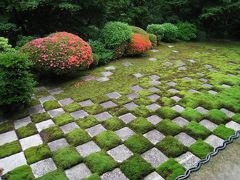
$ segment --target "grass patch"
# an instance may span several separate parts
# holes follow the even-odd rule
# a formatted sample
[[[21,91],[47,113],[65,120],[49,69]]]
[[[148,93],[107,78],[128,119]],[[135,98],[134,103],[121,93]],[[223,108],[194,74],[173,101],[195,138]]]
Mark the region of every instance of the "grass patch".
[[[173,119],[178,116],[178,113],[169,107],[163,107],[157,110],[156,111],[157,114],[164,119]]]
[[[56,109],[61,107],[59,103],[55,100],[50,100],[52,101],[47,101],[43,103],[43,105],[44,109],[48,111],[51,110]]]
[[[88,116],[83,119],[81,119],[75,122],[80,126],[80,127],[84,129],[97,125],[99,122],[100,121],[97,121],[95,117],[90,115],[91,116]]]
[[[197,110],[190,108],[186,108],[181,114],[182,117],[190,121],[195,121],[199,122],[202,118],[203,119],[204,116],[199,112]]]
[[[173,180],[177,177],[183,174],[184,174],[185,170],[185,168],[173,159],[171,157],[169,160],[165,162],[156,169],[157,172],[164,178],[168,180]]]
[[[181,132],[182,128],[174,122],[170,120],[166,119],[167,120],[164,120],[157,124],[156,129],[157,127],[157,131],[158,130],[166,135],[172,135],[172,136],[176,135]]]
[[[0,134],[3,133],[5,133],[6,132],[14,129],[14,126],[12,122],[7,122],[9,121],[2,123],[0,126]]]
[[[53,126],[51,127],[50,127],[46,129],[42,130],[40,134],[44,141],[46,143],[62,138],[64,135],[63,131],[57,126]]]
[[[38,146],[32,147],[27,149],[27,150],[24,151],[25,156],[28,164],[32,164],[38,161],[45,159],[49,157],[51,157],[52,154],[48,146],[44,145],[40,145]]]
[[[63,169],[67,169],[79,163],[82,159],[82,158],[75,148],[70,146],[68,146],[57,150],[53,152],[53,159],[58,167]]]
[[[169,157],[176,157],[186,152],[188,148],[186,147],[180,142],[175,138],[171,136],[168,136],[166,137],[157,144],[156,147],[160,150],[166,155]]]
[[[17,152],[21,152],[21,146],[19,142],[20,141],[15,141],[13,142],[7,143],[3,145],[0,146],[0,159],[11,155],[14,154],[19,153]]]
[[[225,124],[228,120],[228,118],[225,113],[217,109],[213,109],[209,111],[207,115],[207,118],[213,122],[217,124]]]
[[[153,146],[150,141],[143,136],[139,134],[136,134],[132,136],[127,139],[124,143],[132,152],[136,153],[141,154],[148,150],[152,148]]]
[[[55,170],[55,171],[50,172],[39,178],[37,179],[40,180],[54,180],[52,179],[61,180],[68,180],[68,179],[63,171],[59,170]]]
[[[19,167],[18,167],[13,170],[9,172],[5,175],[4,174],[4,179],[11,180],[30,180],[35,179],[31,169],[30,166],[24,165]]]
[[[86,178],[83,179],[85,180],[101,180],[99,175],[95,173],[96,174],[93,174]]]
[[[141,117],[147,117],[152,115],[154,113],[152,111],[147,108],[145,107],[147,106],[142,105],[137,107],[133,110],[133,111],[136,116]]]
[[[204,159],[207,155],[208,153],[213,151],[214,148],[208,144],[201,140],[198,140],[198,141],[191,145],[190,148],[189,148],[192,153],[202,159]]]
[[[47,120],[51,118],[49,114],[46,112],[41,113],[35,114],[31,116],[31,120],[35,123],[37,123]]]
[[[214,128],[213,134],[214,134],[223,139],[226,140],[232,135],[236,133],[235,132],[233,129],[228,128],[223,125],[219,125],[215,130]]]
[[[27,125],[16,130],[16,132],[18,136],[20,139],[33,135],[38,133],[38,132],[34,124],[35,123],[31,123]]]
[[[78,128],[71,131],[71,132],[66,135],[66,138],[69,143],[70,144],[74,146],[77,146],[85,143],[89,141],[90,141],[91,138],[86,131],[85,131],[82,129]]]
[[[95,105],[83,107],[83,110],[87,112],[87,113],[91,115],[100,113],[104,111],[104,108],[98,104],[93,104]]]
[[[196,139],[204,139],[210,135],[211,133],[211,131],[210,131],[205,127],[201,125],[194,121],[191,121],[190,124],[189,122],[185,128],[186,133],[195,138]]]
[[[118,130],[124,127],[124,123],[116,117],[112,117],[114,118],[107,119],[107,120],[103,122],[103,126],[104,125],[106,129],[114,131]]]
[[[76,102],[74,102],[72,103],[67,105],[62,108],[65,110],[65,111],[70,113],[75,111],[80,110],[81,106]]]
[[[92,170],[90,171],[100,174],[106,173],[105,172],[113,170],[117,165],[117,162],[116,162],[109,156],[105,153],[103,152],[96,152],[91,154],[85,158],[86,165]]]
[[[54,121],[56,125],[61,126],[69,123],[74,121],[74,119],[69,113],[66,113],[62,114],[54,118],[53,117],[53,121]]]
[[[142,117],[140,117],[136,119],[130,123],[129,122],[129,127],[134,130],[138,133],[142,133],[142,134],[146,133],[151,130],[154,129],[154,126],[148,121],[144,118]]]
[[[151,165],[144,160],[140,155],[134,155],[120,165],[120,168],[121,170],[129,179],[134,180],[143,179],[141,178],[147,175],[152,172],[153,169],[152,169]]]
[[[232,120],[238,123],[240,123],[240,114],[235,114],[232,118]]]
[[[95,137],[95,140],[98,145],[105,150],[108,150],[113,148],[120,144],[121,144],[121,139],[112,131],[106,130],[108,131],[105,131],[99,134]]]

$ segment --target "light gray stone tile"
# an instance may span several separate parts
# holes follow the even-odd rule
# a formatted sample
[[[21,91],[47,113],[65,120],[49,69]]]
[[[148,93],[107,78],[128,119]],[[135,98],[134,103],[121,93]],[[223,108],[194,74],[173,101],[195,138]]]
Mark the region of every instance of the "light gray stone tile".
[[[152,80],[157,80],[161,78],[157,75],[151,75],[148,77]]]
[[[75,120],[84,118],[89,115],[88,114],[88,113],[83,110],[78,110],[80,111],[76,111],[69,114],[75,119]]]
[[[147,59],[150,61],[156,61],[157,59],[158,58],[154,58],[152,57]]]
[[[138,107],[138,105],[133,102],[131,102],[124,105],[124,108],[125,106],[128,110],[132,110]]]
[[[35,134],[35,135],[30,136],[19,140],[19,141],[21,145],[23,150],[25,150],[31,147],[36,146],[43,144],[43,142],[39,134]]]
[[[154,111],[155,111],[161,107],[162,106],[157,105],[159,104],[154,103],[152,104],[151,104],[147,106],[146,106],[149,110]]]
[[[143,159],[144,159],[149,163],[155,168],[157,167],[168,160],[168,157],[166,156],[160,151],[156,148],[155,147],[142,154]]]
[[[152,172],[152,173],[145,177],[144,180],[164,180],[164,178],[160,176],[157,172]]]
[[[173,121],[181,127],[183,127],[189,123],[190,122],[185,119],[181,117],[178,117],[173,120]]]
[[[61,108],[57,108],[59,109],[55,109],[48,111],[48,114],[53,118],[58,116],[66,112]]]
[[[113,116],[109,113],[107,112],[104,112],[94,115],[97,120],[100,121],[104,121],[112,117]]]
[[[183,107],[179,105],[176,105],[171,108],[179,113],[183,112],[185,108],[183,108]]]
[[[159,52],[159,50],[155,49],[151,49],[150,51],[156,53],[154,52]]]
[[[152,87],[148,89],[150,91],[154,93],[160,91],[159,89],[155,87]]]
[[[160,96],[156,94],[153,94],[147,97],[153,101],[157,101],[160,97]]]
[[[124,145],[120,145],[106,152],[113,158],[113,159],[119,163],[121,163],[126,160],[134,154]]]
[[[96,77],[89,75],[85,76],[83,76],[82,75],[81,80],[86,81],[91,81],[96,79]]]
[[[104,173],[101,177],[101,180],[128,180],[128,178],[123,174],[119,168],[117,168],[112,171]]]
[[[189,147],[196,142],[196,140],[190,136],[185,133],[181,132],[183,133],[180,133],[174,137],[177,139],[185,146]]]
[[[175,87],[177,84],[174,82],[173,81],[166,83],[168,86]]]
[[[108,93],[107,96],[112,99],[117,99],[121,97],[121,95],[117,92],[110,92],[112,93]]]
[[[154,86],[160,85],[161,83],[161,82],[156,80],[152,80],[151,82],[150,80],[150,84]]]
[[[204,88],[209,88],[209,89],[213,87],[212,85],[206,83],[202,85]]]
[[[29,112],[32,116],[32,114],[36,114],[45,112],[45,109],[41,106],[43,105],[35,105],[37,106],[33,106],[28,109]]]
[[[211,90],[208,91],[208,92],[213,95],[216,95],[218,92]]]
[[[93,153],[101,151],[100,147],[93,141],[89,141],[91,142],[88,142],[84,144],[77,146],[76,148],[79,153],[82,157],[85,157]]]
[[[235,131],[239,131],[240,129],[240,124],[237,123],[233,121],[229,121],[231,122],[228,122],[225,126],[234,130]]]
[[[212,146],[212,147],[217,148],[218,146],[222,146],[224,141],[224,140],[214,135],[211,135],[206,139],[204,141]]]
[[[58,102],[61,106],[65,106],[70,104],[74,102],[73,99],[69,98],[64,98],[66,99],[59,100]]]
[[[74,122],[67,124],[60,127],[64,133],[65,134],[67,134],[73,130],[77,128],[79,128],[79,126]]]
[[[81,180],[91,175],[91,172],[87,166],[83,163],[79,164],[71,168],[66,170],[65,173],[68,179],[71,180]]]
[[[154,129],[154,130],[149,131],[148,133],[144,134],[144,137],[148,139],[151,143],[155,145],[163,139],[164,139],[165,135],[164,135],[158,131]]]
[[[18,140],[17,136],[15,132],[16,131],[10,131],[0,134],[0,145],[1,145],[11,142]]]
[[[128,124],[129,123],[135,119],[137,118],[133,115],[134,114],[128,113],[126,114],[125,114],[121,116],[119,116],[119,120],[120,118],[124,123]]]
[[[177,162],[187,169],[188,169],[195,166],[200,160],[199,158],[194,155],[190,152],[187,152],[178,157],[176,159]]]
[[[136,93],[130,93],[132,94],[128,94],[127,97],[132,100],[136,99],[139,95]]]
[[[14,125],[15,129],[18,129],[22,127],[27,125],[32,122],[30,116],[14,121]]]
[[[149,117],[148,116],[147,120],[154,125],[158,124],[161,120],[162,122],[162,118],[160,118],[160,117],[156,115],[153,115]]]
[[[43,103],[51,100],[55,100],[55,97],[51,96],[44,96],[46,97],[41,97],[39,100],[42,105]]]
[[[199,91],[193,89],[189,89],[191,90],[188,90],[188,92],[193,93],[199,93]]]
[[[222,84],[222,87],[226,88],[230,88],[231,86],[226,84]]]
[[[121,138],[122,142],[123,141],[127,140],[129,137],[135,134],[136,133],[127,127],[125,127],[121,129],[114,132]]]
[[[144,75],[140,73],[136,73],[132,75],[135,77],[138,78],[144,77],[142,76]]]
[[[30,166],[35,177],[36,178],[40,177],[44,175],[57,169],[56,165],[55,164],[51,158],[46,159],[41,161],[39,161],[31,165]]]
[[[109,71],[104,71],[106,72],[101,72],[101,74],[105,77],[111,76],[113,73]]]
[[[144,89],[138,85],[134,85],[136,86],[132,86],[131,89],[136,92],[142,91]]]
[[[206,119],[203,120],[198,123],[202,125],[211,131],[213,131],[216,127],[217,129],[217,125],[214,123]]]
[[[226,114],[229,118],[231,118],[236,114],[232,112],[227,109],[223,108],[219,109]]]
[[[48,145],[50,149],[52,152],[65,147],[69,145],[67,141],[65,140],[67,139],[62,138],[57,140],[56,140],[48,143]]]
[[[188,77],[184,77],[183,79],[187,81],[192,81],[192,78]]]
[[[116,67],[114,66],[107,66],[109,67],[105,67],[105,70],[111,71],[116,69]]]
[[[181,92],[176,89],[172,89],[172,88],[167,91],[174,94]]]
[[[40,132],[45,129],[55,125],[53,121],[51,119],[38,123],[35,124],[35,125],[38,131],[39,132]]]
[[[196,110],[202,114],[206,115],[208,112],[208,110],[202,107],[198,107],[194,110]]]
[[[97,124],[99,125],[96,125],[87,129],[86,130],[91,137],[97,136],[99,134],[104,131],[106,131],[106,130],[101,124]]]
[[[53,88],[55,89],[51,89],[47,91],[52,95],[54,95],[59,94],[63,92],[63,90],[59,88]]]
[[[181,99],[181,98],[177,96],[174,96],[170,98],[176,102],[180,101]]]
[[[81,104],[79,105],[83,107],[92,106],[94,103],[90,100],[86,100],[84,101],[83,101],[78,104]]]
[[[95,79],[98,80],[96,81],[103,82],[111,80],[107,77],[100,77]]]
[[[102,107],[106,109],[118,106],[118,105],[111,101],[108,101],[100,104]]]
[[[125,62],[121,64],[123,64],[123,66],[128,67],[133,65],[133,64],[129,62]]]

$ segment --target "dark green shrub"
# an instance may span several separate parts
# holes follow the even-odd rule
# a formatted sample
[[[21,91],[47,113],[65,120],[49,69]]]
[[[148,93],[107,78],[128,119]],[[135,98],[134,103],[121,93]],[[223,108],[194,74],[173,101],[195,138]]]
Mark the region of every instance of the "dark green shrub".
[[[197,28],[194,24],[186,22],[181,22],[177,24],[178,29],[178,33],[177,37],[182,40],[187,41],[189,41],[193,39],[196,39],[197,35]]]
[[[102,30],[101,35],[102,42],[106,45],[107,48],[114,49],[120,46],[121,45],[129,42],[131,38],[132,32],[132,31],[128,24],[120,22],[108,22],[104,27]]]
[[[32,40],[36,38],[37,37],[31,36],[24,36],[20,35],[19,37],[18,35],[18,41],[16,43],[16,47],[17,49],[21,47]]]
[[[11,52],[13,53],[8,53],[0,54],[0,106],[3,105],[10,105],[17,104],[26,103],[30,101],[34,90],[33,88],[35,84],[35,82],[32,77],[32,76],[29,71],[31,64],[27,59],[27,56],[23,54],[16,52]]]
[[[178,30],[177,26],[173,25],[175,24],[169,23],[165,23],[160,26],[164,29],[164,34],[163,41],[168,42],[175,42],[177,38]]]
[[[144,35],[148,35],[148,33],[143,29],[139,27],[135,26],[130,26],[131,29],[133,33],[141,34]]]
[[[151,42],[153,47],[156,46],[157,46],[157,36],[154,34],[148,34],[149,38],[149,39]]]
[[[151,24],[147,26],[147,32],[153,34],[157,36],[157,41],[160,42],[164,36],[164,31],[163,27],[159,24]]]

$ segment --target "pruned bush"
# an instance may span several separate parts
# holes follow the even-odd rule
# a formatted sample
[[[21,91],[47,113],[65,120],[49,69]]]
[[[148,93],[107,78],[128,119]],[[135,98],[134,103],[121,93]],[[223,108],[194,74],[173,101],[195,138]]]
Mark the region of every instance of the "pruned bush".
[[[181,22],[177,24],[178,30],[178,35],[177,35],[180,40],[189,41],[193,39],[196,39],[197,37],[197,28],[194,24],[186,22]]]
[[[151,34],[153,34],[157,36],[157,41],[160,42],[164,36],[164,31],[163,27],[159,24],[151,24],[147,26],[147,32]]]
[[[0,53],[9,52],[15,51],[14,50],[10,44],[8,43],[8,39],[3,37],[0,37]]]
[[[31,36],[24,36],[20,35],[22,36],[18,36],[18,41],[16,43],[16,47],[17,49],[22,47],[23,46],[27,43],[36,38],[37,37]]]
[[[29,71],[31,64],[28,60],[26,55],[16,52],[10,52],[8,53],[4,53],[0,54],[0,105],[14,105],[19,104],[26,103],[30,101],[34,90],[33,88],[35,84],[35,82],[32,77],[32,76]]]
[[[153,34],[148,34],[149,38],[149,39],[151,42],[153,47],[157,46],[157,36]]]
[[[21,48],[22,51],[28,53],[29,59],[33,62],[36,69],[40,72],[47,72],[59,75],[71,73],[81,69],[85,69],[89,67],[93,62],[92,51],[90,46],[84,41],[76,35],[65,32],[60,32],[51,34],[47,37],[33,40],[28,43]]]
[[[177,26],[171,23],[163,23],[165,24],[161,24],[161,28],[162,27],[164,31],[164,35],[162,40],[166,42],[175,42],[177,40],[178,30]]]
[[[127,54],[132,55],[136,55],[144,53],[145,51],[150,49],[152,46],[151,41],[150,41],[148,36],[147,35],[139,34],[133,34],[130,42],[127,49]]]
[[[139,27],[135,26],[130,26],[130,28],[131,28],[133,33],[141,34],[144,35],[148,35],[148,33],[143,29]]]

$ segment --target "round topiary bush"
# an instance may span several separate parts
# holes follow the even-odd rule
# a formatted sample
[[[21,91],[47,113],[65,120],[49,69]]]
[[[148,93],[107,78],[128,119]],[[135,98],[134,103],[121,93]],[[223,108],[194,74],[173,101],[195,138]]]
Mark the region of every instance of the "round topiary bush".
[[[157,36],[157,41],[160,42],[164,36],[164,31],[163,27],[159,24],[151,24],[147,26],[147,32],[151,34],[153,34]]]
[[[178,33],[178,29],[177,26],[171,23],[165,23],[160,26],[163,28],[164,32],[163,41],[168,42],[172,42],[176,41]]]
[[[127,54],[132,55],[136,55],[144,53],[145,51],[150,49],[152,46],[151,41],[150,41],[148,36],[140,34],[133,34],[131,40],[131,41],[128,46],[127,50]]]
[[[178,30],[178,37],[180,40],[189,41],[193,39],[196,39],[197,37],[197,28],[194,24],[186,22],[182,22],[177,24]]]
[[[52,34],[44,38],[41,38],[33,40],[29,42],[21,48],[21,51],[27,53],[29,57],[29,60],[33,62],[36,69],[40,72],[47,72],[59,75],[64,74],[70,73],[78,70],[88,68],[93,62],[92,51],[90,46],[84,41],[76,35],[65,32],[60,32]]]

